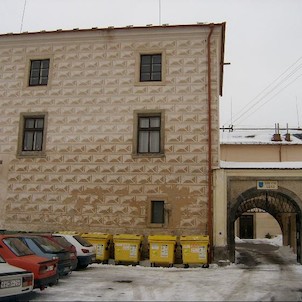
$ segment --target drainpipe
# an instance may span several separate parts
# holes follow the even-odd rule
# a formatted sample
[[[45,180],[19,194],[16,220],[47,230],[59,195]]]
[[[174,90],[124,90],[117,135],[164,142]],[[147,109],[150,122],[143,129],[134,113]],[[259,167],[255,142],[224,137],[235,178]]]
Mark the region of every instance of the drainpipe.
[[[212,108],[211,107],[212,98],[211,87],[212,89],[211,80],[211,45],[210,47],[211,38],[214,28],[214,24],[209,24],[210,30],[208,35],[207,42],[207,53],[208,75],[208,92],[207,90],[208,96],[208,223],[209,245],[210,243],[209,250],[210,248],[209,255],[209,263],[211,262],[213,253],[212,249],[213,243],[212,244],[213,238],[213,213],[212,190],[212,122],[211,118],[212,116],[211,112]]]

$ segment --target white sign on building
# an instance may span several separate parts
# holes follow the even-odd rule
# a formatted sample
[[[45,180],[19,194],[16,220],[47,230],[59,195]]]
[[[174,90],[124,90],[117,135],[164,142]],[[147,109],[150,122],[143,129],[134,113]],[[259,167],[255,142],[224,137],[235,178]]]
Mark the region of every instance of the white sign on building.
[[[262,189],[266,190],[270,189],[271,190],[278,189],[278,182],[276,181],[257,181],[257,189]]]

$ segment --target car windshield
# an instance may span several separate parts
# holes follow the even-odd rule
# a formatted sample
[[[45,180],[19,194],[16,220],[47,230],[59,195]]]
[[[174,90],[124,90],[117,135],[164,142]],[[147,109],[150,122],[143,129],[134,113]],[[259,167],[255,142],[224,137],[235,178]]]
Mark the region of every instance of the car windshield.
[[[46,238],[42,237],[33,237],[32,239],[35,243],[36,244],[46,253],[59,253],[65,251],[61,246],[50,240]]]
[[[74,235],[76,236],[72,236],[83,246],[88,247],[94,246],[92,244],[82,237],[78,235]]]
[[[68,240],[63,237],[57,236],[52,236],[55,238],[56,242],[57,242],[62,246],[66,248],[69,248],[73,245],[69,242],[68,241]]]
[[[20,256],[32,255],[34,254],[19,238],[9,237],[2,240],[15,255]]]

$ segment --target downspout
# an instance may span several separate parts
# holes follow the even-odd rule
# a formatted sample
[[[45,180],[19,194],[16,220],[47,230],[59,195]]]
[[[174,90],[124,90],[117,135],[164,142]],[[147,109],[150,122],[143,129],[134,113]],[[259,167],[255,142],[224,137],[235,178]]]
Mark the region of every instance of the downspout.
[[[211,82],[211,45],[210,47],[211,38],[214,28],[214,24],[209,24],[210,30],[208,35],[207,42],[207,53],[208,75],[208,92],[207,90],[208,96],[208,224],[209,246],[209,263],[211,263],[213,251],[212,252],[213,240],[213,208],[212,195],[213,197],[212,190],[212,119],[211,121],[212,116],[211,112],[212,108],[211,105],[212,99],[212,95],[211,91],[212,87]]]

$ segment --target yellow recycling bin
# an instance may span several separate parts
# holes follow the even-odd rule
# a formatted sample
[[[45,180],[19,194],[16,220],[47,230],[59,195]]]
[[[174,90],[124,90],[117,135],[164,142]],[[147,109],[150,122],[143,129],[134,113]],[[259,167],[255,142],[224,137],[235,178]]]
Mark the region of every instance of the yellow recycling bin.
[[[115,263],[118,264],[121,262],[131,262],[136,264],[140,264],[139,263],[141,256],[142,243],[143,237],[142,235],[134,234],[117,234],[113,236],[114,248],[114,255]]]
[[[166,235],[150,235],[149,237],[148,235],[149,249],[149,258],[151,266],[155,266],[156,263],[161,264],[166,264],[170,266],[173,266],[175,259],[175,258],[176,236]]]
[[[182,248],[182,257],[183,263],[185,267],[189,267],[189,264],[203,264],[203,267],[209,267],[208,263],[209,243],[209,236],[205,235],[192,235],[190,236],[182,236],[180,237],[180,241]]]
[[[110,257],[110,252],[113,236],[109,234],[94,232],[92,233],[82,233],[81,236],[87,240],[96,247],[96,262],[101,263],[108,263],[108,261]]]

